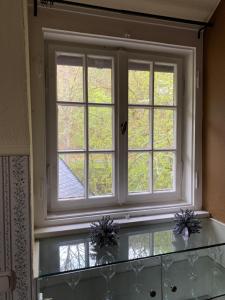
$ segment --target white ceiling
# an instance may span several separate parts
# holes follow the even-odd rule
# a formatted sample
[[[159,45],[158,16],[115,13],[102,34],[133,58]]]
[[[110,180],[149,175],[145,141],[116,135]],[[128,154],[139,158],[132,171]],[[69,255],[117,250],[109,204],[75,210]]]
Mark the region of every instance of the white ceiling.
[[[221,0],[71,0],[71,1],[90,4],[95,5],[119,9],[130,10],[152,14],[188,19],[196,20],[205,22],[209,20],[216,8],[220,1]]]

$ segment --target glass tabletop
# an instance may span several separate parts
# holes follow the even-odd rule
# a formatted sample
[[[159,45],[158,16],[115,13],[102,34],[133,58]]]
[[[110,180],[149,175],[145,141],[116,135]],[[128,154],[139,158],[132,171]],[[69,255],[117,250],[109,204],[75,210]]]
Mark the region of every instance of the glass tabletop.
[[[151,224],[143,226],[130,227],[125,229],[120,229],[119,240],[119,246],[108,248],[97,251],[90,241],[89,234],[74,234],[62,237],[46,238],[40,240],[39,271],[39,277],[43,277],[53,275],[92,268],[108,264],[126,262],[137,259],[140,259],[173,253],[222,245],[225,245],[225,226],[211,219],[201,219],[202,228],[200,233],[193,234],[186,242],[181,235],[178,236],[173,233],[174,222],[157,224]]]

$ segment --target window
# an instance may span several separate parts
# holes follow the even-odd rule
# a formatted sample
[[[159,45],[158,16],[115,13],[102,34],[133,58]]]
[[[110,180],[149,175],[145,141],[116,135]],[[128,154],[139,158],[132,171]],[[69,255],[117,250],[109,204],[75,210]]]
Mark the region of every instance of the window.
[[[91,212],[101,209],[112,209],[126,207],[132,208],[141,206],[184,205],[186,200],[187,186],[183,179],[183,173],[191,184],[192,166],[186,167],[184,145],[193,132],[184,121],[183,109],[186,105],[183,88],[184,70],[185,62],[181,55],[173,55],[166,53],[154,54],[150,51],[142,51],[128,48],[118,49],[112,47],[104,48],[89,46],[84,47],[59,45],[49,43],[47,48],[48,87],[46,95],[47,139],[48,212]],[[192,115],[189,124],[193,123]]]
[[[177,91],[177,78],[176,65],[170,65],[163,63],[158,63],[129,60],[128,69],[128,123],[129,127],[128,132],[128,193],[131,194],[135,193],[139,194],[147,193],[172,192],[176,191],[176,178],[177,144],[176,140],[177,108],[176,89]]]
[[[115,184],[113,176],[115,156],[114,121],[114,112],[115,108],[114,99],[113,58],[87,55],[80,56],[75,54],[74,56],[64,55],[57,55],[57,96],[56,100],[57,110],[58,171],[58,198],[60,202],[66,199],[79,199],[92,198],[106,196],[113,196],[115,193]]]

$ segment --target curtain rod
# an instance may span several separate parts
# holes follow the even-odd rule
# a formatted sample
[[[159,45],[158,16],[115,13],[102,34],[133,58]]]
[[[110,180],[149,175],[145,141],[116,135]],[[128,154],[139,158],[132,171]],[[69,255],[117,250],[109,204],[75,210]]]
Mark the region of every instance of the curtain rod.
[[[202,31],[208,27],[212,27],[213,24],[209,22],[204,22],[195,20],[185,19],[173,17],[159,15],[146,13],[127,10],[104,7],[96,5],[81,3],[76,2],[67,0],[40,0],[41,4],[47,7],[49,4],[51,8],[54,4],[54,3],[66,5],[80,7],[78,8],[96,9],[101,11],[110,12],[126,15],[131,16],[150,18],[160,20],[186,24],[193,25],[201,26],[201,27],[198,32],[198,36],[200,39],[200,35]],[[34,16],[38,16],[37,15],[38,0],[33,0],[34,2]]]

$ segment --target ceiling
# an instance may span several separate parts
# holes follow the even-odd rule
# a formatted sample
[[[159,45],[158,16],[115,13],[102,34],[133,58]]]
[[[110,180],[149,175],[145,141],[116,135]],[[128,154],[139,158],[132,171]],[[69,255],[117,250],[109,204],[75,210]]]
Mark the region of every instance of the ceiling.
[[[89,4],[118,9],[129,10],[153,14],[166,16],[207,22],[210,18],[221,0],[106,0],[69,0],[71,1]]]

